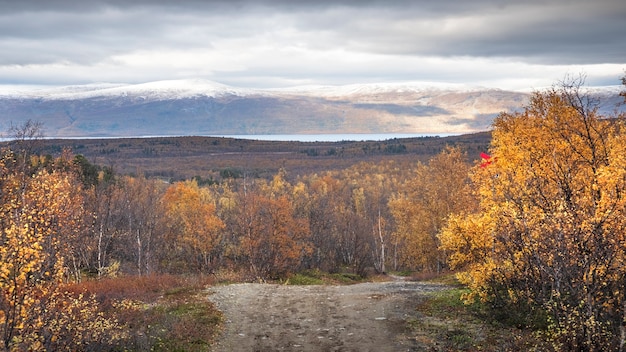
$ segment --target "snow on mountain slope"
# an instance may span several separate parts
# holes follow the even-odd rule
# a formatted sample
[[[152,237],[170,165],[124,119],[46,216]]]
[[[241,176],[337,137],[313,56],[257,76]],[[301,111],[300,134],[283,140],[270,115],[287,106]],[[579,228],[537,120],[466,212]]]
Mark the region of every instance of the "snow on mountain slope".
[[[284,94],[303,95],[325,97],[340,97],[358,95],[369,95],[393,93],[410,93],[431,92],[435,91],[440,92],[448,91],[461,92],[471,92],[487,90],[489,88],[461,84],[433,82],[400,82],[396,83],[381,83],[355,84],[339,86],[324,86],[320,85],[300,86],[284,88],[272,89],[268,91]]]
[[[192,79],[188,80],[173,80],[159,81],[140,84],[119,84],[105,83],[58,87],[21,91],[4,92],[0,89],[0,96],[62,100],[74,100],[101,97],[136,97],[153,100],[180,99],[194,97],[214,97],[230,95],[244,96],[255,94],[253,90],[236,88],[206,80]]]
[[[337,98],[360,95],[393,94],[435,92],[448,92],[465,93],[491,90],[484,87],[450,83],[422,82],[377,83],[336,86],[326,86],[318,85],[289,87],[285,88],[256,89],[238,88],[207,80],[197,79],[187,79],[185,80],[167,80],[136,84],[102,83],[56,87],[38,87],[0,86],[0,97],[70,100],[100,97],[108,97],[133,96],[159,100],[195,97],[246,96],[254,95],[269,96],[304,96],[330,98]]]
[[[106,83],[61,87],[31,87],[27,90],[16,87],[0,87],[0,133],[7,130],[11,123],[19,124],[29,119],[42,122],[46,129],[46,135],[53,137],[167,135],[367,133],[469,133],[489,129],[494,117],[503,111],[516,111],[527,103],[531,93],[463,85],[421,82],[362,84],[339,86],[308,86],[274,89],[249,89],[237,88],[205,80],[191,80],[160,81],[140,84],[116,84]],[[605,110],[611,111],[617,101],[624,101],[618,94],[619,88],[593,88],[593,94],[608,102]]]
[[[178,99],[196,97],[248,96],[252,95],[263,96],[303,96],[329,98],[338,98],[354,96],[374,96],[378,94],[422,94],[437,95],[454,93],[459,94],[493,91],[506,92],[500,89],[464,84],[416,81],[412,82],[373,83],[332,86],[316,85],[281,88],[257,89],[238,88],[207,80],[199,79],[184,79],[182,80],[167,80],[136,84],[102,83],[56,87],[38,87],[0,86],[0,97],[68,100],[85,99],[97,97],[125,97],[132,96],[155,100]],[[608,86],[604,87],[584,87],[592,94],[614,95],[618,94],[623,86]],[[519,90],[515,93],[530,94],[535,90]]]

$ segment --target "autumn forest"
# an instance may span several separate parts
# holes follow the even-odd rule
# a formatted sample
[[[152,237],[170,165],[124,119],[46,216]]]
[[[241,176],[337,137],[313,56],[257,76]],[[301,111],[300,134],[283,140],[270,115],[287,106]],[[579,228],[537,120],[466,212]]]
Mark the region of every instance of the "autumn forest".
[[[44,154],[37,137],[42,127],[35,122],[12,128],[13,141],[3,144],[0,161],[0,350],[109,350],[129,345],[130,333],[122,318],[127,310],[137,310],[136,302],[122,299],[106,301],[78,290],[79,284],[117,277],[149,277],[155,275],[225,277],[238,281],[279,281],[301,272],[349,273],[361,277],[393,272],[428,273],[434,275],[452,274],[469,290],[462,299],[483,304],[493,311],[514,312],[516,325],[534,330],[556,350],[622,350],[626,339],[626,142],[622,115],[602,116],[597,113],[597,102],[585,94],[581,82],[571,81],[535,94],[521,112],[500,114],[494,122],[490,142],[483,150],[460,143],[445,145],[426,157],[413,155],[398,141],[381,148],[377,158],[359,145],[364,160],[350,164],[338,155],[339,149],[304,149],[297,158],[322,157],[328,168],[308,168],[283,162],[272,172],[247,173],[244,168],[224,166],[213,174],[187,174],[181,169],[176,179],[138,168],[131,171],[100,163],[67,147]],[[142,148],[143,155],[156,151]]]

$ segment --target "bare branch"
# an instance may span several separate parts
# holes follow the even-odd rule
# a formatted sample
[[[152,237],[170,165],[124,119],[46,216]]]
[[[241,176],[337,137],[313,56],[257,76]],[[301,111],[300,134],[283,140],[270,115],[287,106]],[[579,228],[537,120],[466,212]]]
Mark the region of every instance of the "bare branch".
[[[38,141],[44,138],[43,128],[43,124],[38,121],[29,120],[20,125],[11,124],[8,130],[8,136],[12,141],[11,146],[15,152],[24,156],[29,155],[32,153]]]

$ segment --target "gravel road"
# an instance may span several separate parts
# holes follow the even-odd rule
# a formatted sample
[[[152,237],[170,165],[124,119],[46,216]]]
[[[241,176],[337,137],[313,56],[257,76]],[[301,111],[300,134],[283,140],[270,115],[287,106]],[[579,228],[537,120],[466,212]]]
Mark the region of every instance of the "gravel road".
[[[294,286],[247,283],[211,287],[209,297],[225,315],[226,322],[225,331],[214,347],[214,352],[247,351],[416,351],[416,344],[408,335],[406,320],[416,317],[415,306],[426,293],[442,289],[446,286],[429,283],[402,281],[398,280],[390,282],[365,283],[345,286]]]

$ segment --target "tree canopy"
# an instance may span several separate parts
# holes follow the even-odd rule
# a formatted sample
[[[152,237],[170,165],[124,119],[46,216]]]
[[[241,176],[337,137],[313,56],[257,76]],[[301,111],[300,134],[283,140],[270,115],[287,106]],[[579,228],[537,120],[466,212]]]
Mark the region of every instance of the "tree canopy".
[[[442,249],[451,251],[451,265],[467,270],[458,277],[472,288],[472,296],[500,307],[514,305],[530,314],[545,313],[548,331],[562,350],[593,350],[616,349],[625,315],[626,239],[626,137],[622,120],[599,115],[596,106],[575,82],[548,91],[534,94],[528,106],[519,113],[501,114],[494,123],[490,162],[474,168],[472,176],[480,201],[480,212],[455,215],[441,234]]]

